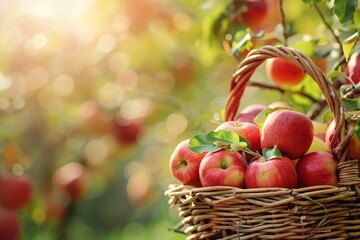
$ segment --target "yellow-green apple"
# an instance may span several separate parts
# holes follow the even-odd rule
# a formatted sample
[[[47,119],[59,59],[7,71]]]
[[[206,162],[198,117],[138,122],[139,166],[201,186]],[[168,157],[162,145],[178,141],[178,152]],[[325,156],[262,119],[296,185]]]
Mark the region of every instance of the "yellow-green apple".
[[[325,141],[316,136],[314,136],[313,139],[312,143],[310,147],[306,153],[307,154],[312,152],[323,151],[327,151],[327,149]]]
[[[15,240],[19,239],[21,230],[21,223],[16,211],[14,210],[9,209],[5,208],[0,208],[0,239],[3,240]]]
[[[275,101],[277,102],[273,102],[268,105],[268,108],[282,108],[293,109],[293,108],[289,103],[282,101]]]
[[[356,84],[360,82],[360,56],[359,52],[353,52],[355,53],[351,54],[350,58],[344,70],[345,70],[345,74],[346,78],[345,79],[345,83],[348,84],[352,83]]]
[[[250,149],[254,152],[261,152],[260,139],[260,131],[259,127],[255,124],[247,122],[229,121],[228,121],[221,123],[215,130],[215,131],[222,130],[226,130],[235,132],[241,137],[248,141],[250,145]],[[253,157],[252,155],[248,154],[246,154],[246,161],[249,163]]]
[[[252,162],[247,168],[245,176],[245,180],[247,188],[256,188],[277,187],[288,188],[292,189],[297,187],[297,176],[294,164],[291,160],[284,156],[274,158],[267,160],[263,156],[258,159]]]
[[[337,174],[337,169],[338,163],[337,161],[330,152],[319,151],[317,152],[313,152],[305,155],[297,161],[296,169],[298,177],[298,187],[305,187],[321,185],[328,185],[337,186],[338,181]]]
[[[189,139],[185,139],[178,144],[175,148],[170,157],[169,165],[172,175],[180,182],[185,185],[188,185],[196,187],[202,187],[201,182],[199,176],[199,169],[200,163],[207,152],[197,153],[194,152],[189,149]]]
[[[203,187],[212,186],[229,186],[241,188],[245,187],[245,179],[246,164],[242,156],[239,152],[232,152],[222,149],[215,152],[208,153],[203,159],[200,164],[199,171],[200,179]]]
[[[325,123],[314,120],[312,120],[313,125],[314,129],[314,135],[319,138],[323,140],[324,142],[325,140],[325,135],[327,128],[327,124]]]
[[[278,86],[286,86],[284,85],[293,86],[299,84],[304,78],[306,74],[303,70],[298,67],[295,63],[285,60],[281,58],[271,58],[266,61],[266,72],[268,77]]]
[[[24,207],[28,205],[31,199],[33,190],[32,183],[31,179],[26,175],[20,175],[20,176],[9,173],[0,176],[0,204],[4,207],[11,209],[19,209]]]
[[[262,127],[261,134],[261,148],[272,148],[275,146],[277,146],[283,155],[284,155],[290,159],[296,159],[300,157],[306,153],[311,145],[312,141],[313,141],[314,131],[311,119],[304,114],[295,111],[289,110],[281,109],[273,112],[269,114],[266,118]]]
[[[265,109],[266,109],[266,107],[265,105],[257,104],[253,104],[246,107],[239,113],[235,119],[237,121],[241,122],[245,122],[254,123],[254,119],[259,113]]]

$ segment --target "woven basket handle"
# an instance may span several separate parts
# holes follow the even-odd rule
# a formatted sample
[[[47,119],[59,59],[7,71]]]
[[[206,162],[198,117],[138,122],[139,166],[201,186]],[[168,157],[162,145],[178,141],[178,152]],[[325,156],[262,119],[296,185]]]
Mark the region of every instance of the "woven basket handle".
[[[231,82],[229,95],[227,101],[225,112],[225,120],[234,120],[240,103],[240,100],[244,92],[246,86],[250,78],[258,66],[260,65],[267,59],[278,57],[294,63],[306,73],[311,76],[313,80],[317,83],[321,90],[334,116],[336,126],[335,137],[341,140],[341,133],[344,126],[344,119],[342,116],[343,111],[340,96],[322,71],[307,55],[297,50],[283,46],[265,46],[260,49],[252,50],[242,62],[238,66],[236,71],[233,76]],[[338,152],[339,159],[342,159],[342,154]]]

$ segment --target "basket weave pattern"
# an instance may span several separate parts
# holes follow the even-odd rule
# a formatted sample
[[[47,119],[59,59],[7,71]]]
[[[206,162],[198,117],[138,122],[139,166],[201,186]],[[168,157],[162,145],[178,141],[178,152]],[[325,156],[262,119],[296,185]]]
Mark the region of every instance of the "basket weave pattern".
[[[164,194],[169,197],[170,208],[177,206],[182,221],[176,230],[188,234],[187,239],[304,239],[360,239],[360,201],[358,160],[352,160],[347,158],[349,136],[346,131],[346,125],[343,114],[343,108],[338,94],[321,70],[304,54],[291,48],[280,46],[267,46],[251,51],[245,59],[239,65],[232,79],[228,98],[225,110],[225,120],[233,120],[237,113],[241,97],[251,76],[259,65],[269,58],[278,57],[288,60],[296,64],[312,77],[321,90],[336,121],[336,127],[335,136],[340,140],[340,144],[333,151],[337,156],[339,160],[338,170],[339,186],[318,186],[295,189],[275,188],[243,189],[222,186],[197,188],[173,184]]]

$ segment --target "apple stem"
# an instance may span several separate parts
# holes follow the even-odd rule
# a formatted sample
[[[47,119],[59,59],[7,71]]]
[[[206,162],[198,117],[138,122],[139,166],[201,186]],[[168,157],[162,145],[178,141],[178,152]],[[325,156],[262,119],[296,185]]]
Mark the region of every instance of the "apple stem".
[[[183,160],[179,160],[179,165],[185,167],[187,166],[187,162]]]
[[[226,163],[227,162],[223,161],[221,163],[221,167],[222,169],[226,169],[227,168]]]

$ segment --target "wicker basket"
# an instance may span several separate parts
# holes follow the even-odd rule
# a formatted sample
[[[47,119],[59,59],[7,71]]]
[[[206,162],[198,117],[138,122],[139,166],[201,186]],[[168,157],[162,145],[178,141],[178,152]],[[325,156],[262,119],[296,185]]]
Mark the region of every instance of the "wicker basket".
[[[327,79],[324,73],[304,54],[296,50],[282,46],[267,46],[251,51],[245,59],[239,65],[232,79],[226,109],[226,120],[233,120],[238,110],[241,97],[251,76],[258,66],[267,59],[275,57],[280,57],[295,63],[314,79],[320,88],[334,116],[336,123],[336,131],[335,136],[340,139],[340,145],[334,151],[339,159],[338,173],[339,183],[338,187],[328,186],[319,186],[295,189],[274,188],[244,189],[224,186],[195,188],[190,186],[172,184],[164,194],[169,197],[169,207],[178,207],[179,215],[182,219],[178,226],[173,229],[187,234],[187,240],[194,239],[344,239],[360,239],[360,201],[358,160],[352,160],[347,157],[349,137],[346,135],[342,104],[336,91]]]

